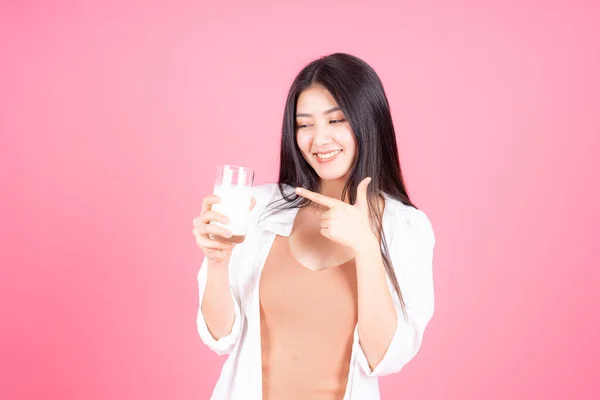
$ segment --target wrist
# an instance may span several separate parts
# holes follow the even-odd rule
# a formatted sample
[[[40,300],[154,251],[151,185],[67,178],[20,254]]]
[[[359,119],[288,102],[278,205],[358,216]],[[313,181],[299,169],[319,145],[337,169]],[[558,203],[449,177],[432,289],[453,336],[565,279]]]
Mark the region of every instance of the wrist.
[[[380,246],[379,242],[377,238],[374,234],[370,234],[365,238],[360,240],[354,249],[353,249],[355,253],[355,257],[360,257],[369,256],[372,254],[380,254]]]
[[[230,259],[231,258],[227,257],[221,260],[208,259],[207,266],[209,271],[213,272],[214,271],[220,273],[227,273],[229,268],[229,263]]]

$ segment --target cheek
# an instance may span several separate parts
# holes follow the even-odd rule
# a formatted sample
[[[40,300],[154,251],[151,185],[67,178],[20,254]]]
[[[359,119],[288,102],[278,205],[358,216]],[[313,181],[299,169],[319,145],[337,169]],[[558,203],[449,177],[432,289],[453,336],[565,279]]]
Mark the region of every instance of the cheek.
[[[341,145],[349,153],[354,153],[356,146],[356,142],[353,133],[350,131],[345,130],[336,132],[333,136],[335,141]]]
[[[307,153],[309,152],[312,144],[312,137],[311,135],[307,133],[299,132],[296,137],[298,146],[302,152]]]

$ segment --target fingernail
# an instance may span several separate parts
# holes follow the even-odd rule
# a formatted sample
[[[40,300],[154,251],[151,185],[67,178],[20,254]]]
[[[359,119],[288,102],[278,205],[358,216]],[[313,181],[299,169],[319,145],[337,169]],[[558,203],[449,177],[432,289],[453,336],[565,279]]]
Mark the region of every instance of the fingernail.
[[[223,217],[225,218],[222,218],[222,223],[227,224],[229,223],[229,219],[227,217]]]
[[[227,237],[232,237],[232,232],[230,231],[229,230],[226,234]]]

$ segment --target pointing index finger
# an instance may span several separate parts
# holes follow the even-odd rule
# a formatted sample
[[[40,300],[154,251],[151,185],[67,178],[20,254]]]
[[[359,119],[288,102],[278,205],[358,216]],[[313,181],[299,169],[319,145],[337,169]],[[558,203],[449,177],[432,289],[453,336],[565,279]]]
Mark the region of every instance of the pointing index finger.
[[[318,193],[313,192],[303,188],[296,188],[295,192],[299,195],[308,199],[316,203],[323,205],[327,207],[332,207],[336,205],[339,201],[339,200],[322,195]]]

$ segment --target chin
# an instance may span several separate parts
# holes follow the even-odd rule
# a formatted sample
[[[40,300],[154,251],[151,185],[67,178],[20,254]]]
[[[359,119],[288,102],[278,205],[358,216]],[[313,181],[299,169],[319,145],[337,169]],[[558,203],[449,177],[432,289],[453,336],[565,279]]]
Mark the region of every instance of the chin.
[[[325,175],[323,174],[319,174],[320,179],[326,181],[333,181],[341,179],[343,176],[343,174],[333,175],[329,174]]]
[[[314,168],[321,180],[338,180],[344,178],[347,173],[347,170],[341,170],[337,171],[333,170],[325,170],[321,169],[317,168],[319,167],[318,165],[316,169]]]

